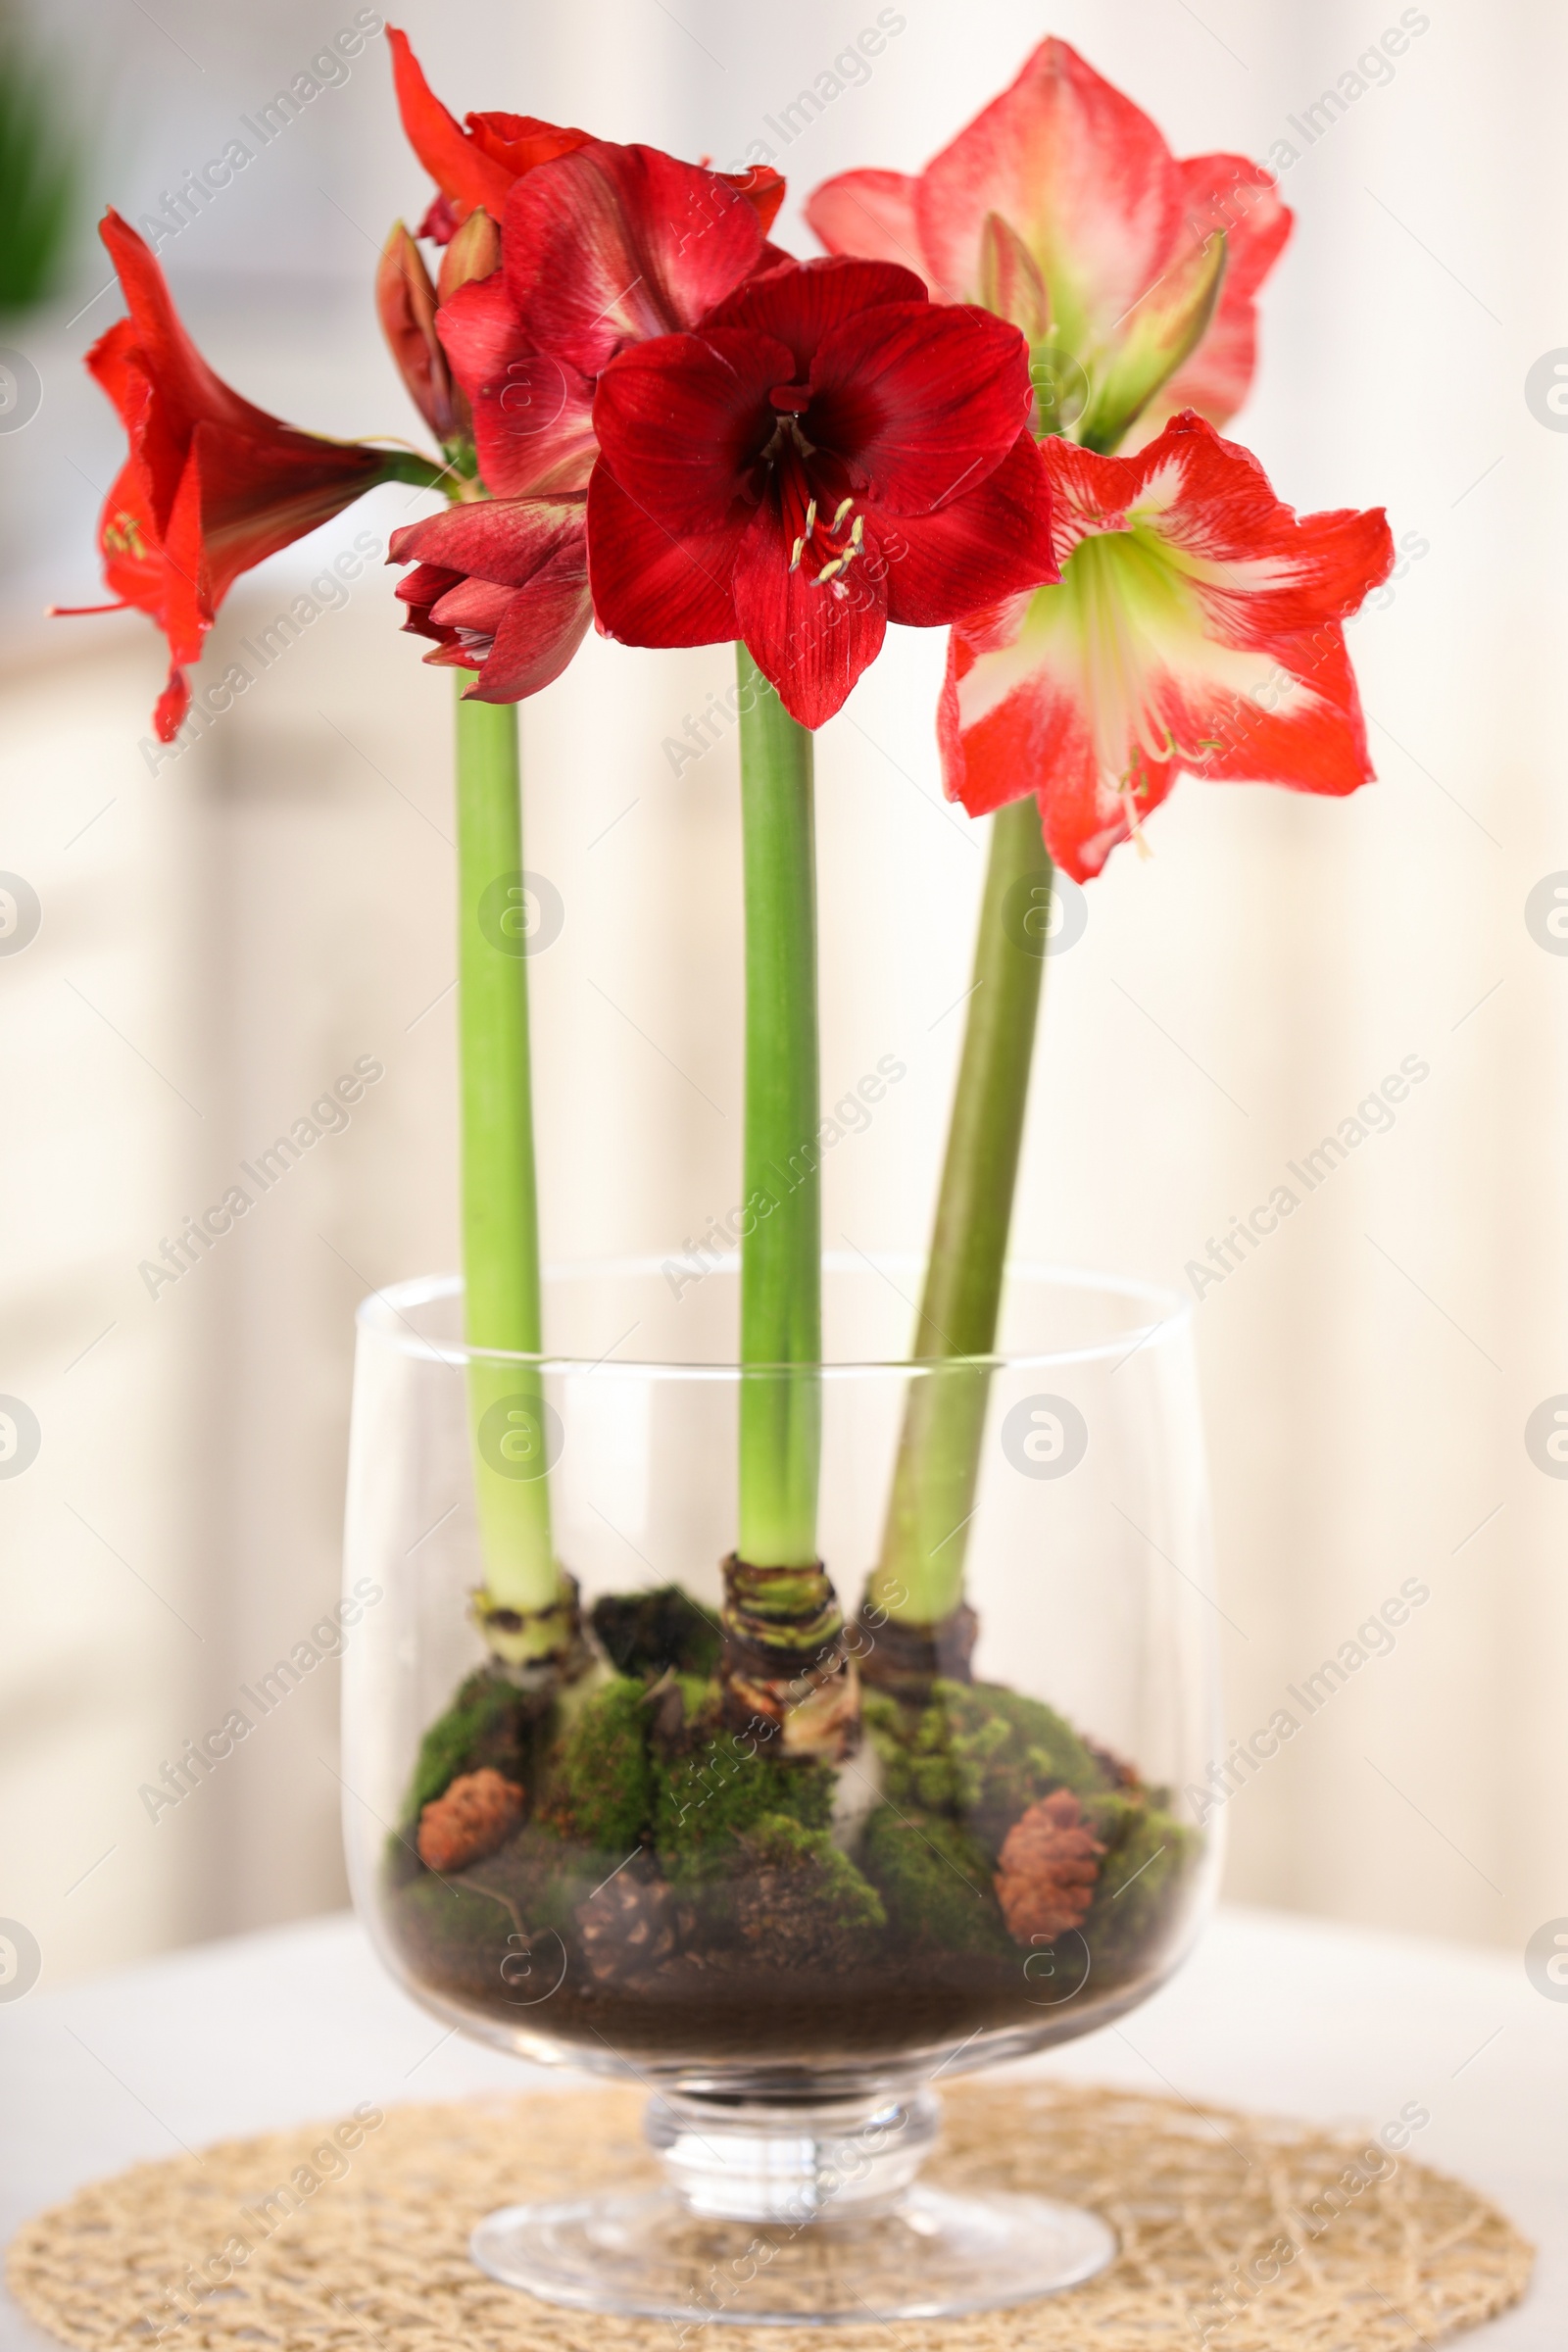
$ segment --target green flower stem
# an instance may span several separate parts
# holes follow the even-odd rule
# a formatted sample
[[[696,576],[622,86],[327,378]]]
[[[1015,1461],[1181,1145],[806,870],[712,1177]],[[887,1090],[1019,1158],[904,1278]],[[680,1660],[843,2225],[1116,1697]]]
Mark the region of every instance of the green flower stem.
[[[816,1373],[777,1369],[820,1360],[820,1265],[819,1125],[812,741],[738,646],[746,940],[745,1198],[753,1219],[742,1245],[742,1364],[771,1367],[743,1381],[740,1404],[738,1557],[760,1569],[808,1567],[816,1561],[816,1511],[820,1446],[820,1394]]]
[[[538,1355],[542,1345],[538,1235],[523,916],[520,790],[516,708],[461,699],[472,676],[458,672],[457,765],[463,1233],[467,1342],[473,1348]],[[469,1365],[468,1382],[476,1499],[485,1576],[478,1611],[493,1647],[515,1662],[549,1657],[564,1645],[563,1604],[569,1596],[554,1556],[546,1458],[546,1419],[539,1380],[530,1370],[478,1360]]]
[[[389,449],[379,453],[384,461],[381,478],[386,481],[398,481],[421,488],[442,488],[450,498],[459,478],[451,463],[439,464],[414,451]]]
[[[932,1626],[949,1617],[961,1600],[968,1522],[973,1511],[990,1373],[944,1360],[990,1355],[995,1346],[1046,950],[1053,873],[1034,798],[1028,796],[1000,809],[994,820],[965,1033],[914,1349],[915,1359],[938,1366],[910,1383],[879,1565],[868,1580],[865,1606],[911,1625]]]

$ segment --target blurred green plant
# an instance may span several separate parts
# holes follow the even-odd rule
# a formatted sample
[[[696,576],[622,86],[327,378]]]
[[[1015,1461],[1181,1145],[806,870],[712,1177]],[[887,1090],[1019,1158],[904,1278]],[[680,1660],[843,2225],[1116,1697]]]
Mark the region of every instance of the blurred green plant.
[[[85,145],[67,95],[67,75],[54,58],[36,45],[12,11],[0,11],[0,314],[24,311],[51,297],[63,280],[84,182]]]

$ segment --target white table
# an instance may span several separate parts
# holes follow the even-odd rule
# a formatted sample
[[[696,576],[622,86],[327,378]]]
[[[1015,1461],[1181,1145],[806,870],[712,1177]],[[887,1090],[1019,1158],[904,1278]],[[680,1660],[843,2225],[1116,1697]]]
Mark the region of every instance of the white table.
[[[1485,2188],[1543,2250],[1536,2284],[1525,2304],[1468,2339],[1482,2352],[1568,2352],[1568,2007],[1535,1991],[1519,1958],[1339,1928],[1275,1913],[1224,1911],[1188,1968],[1141,2012],[1038,2063],[1045,2071],[1308,2117],[1379,2125],[1415,2100],[1432,2112],[1410,2152]],[[445,2034],[382,1975],[352,1918],[334,1917],[184,1952],[66,1990],[0,2006],[0,2230],[7,2238],[26,2214],[136,2160],[346,2111],[366,2098],[386,2105],[523,2084],[530,2070]],[[3,2352],[46,2352],[48,2341],[6,2300],[0,2312]]]

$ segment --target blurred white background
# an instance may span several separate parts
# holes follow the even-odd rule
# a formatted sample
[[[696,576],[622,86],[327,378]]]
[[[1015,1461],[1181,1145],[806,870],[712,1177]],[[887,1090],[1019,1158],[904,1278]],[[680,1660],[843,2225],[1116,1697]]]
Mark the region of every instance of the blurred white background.
[[[1514,1946],[1568,1904],[1568,1489],[1526,1454],[1526,1417],[1567,1386],[1568,962],[1526,929],[1527,894],[1568,864],[1562,743],[1568,442],[1526,405],[1527,370],[1568,340],[1561,181],[1568,23],[1547,0],[1435,0],[1395,70],[1310,145],[1290,127],[1402,13],[1391,0],[1286,10],[1261,0],[905,3],[877,67],[780,153],[793,189],[779,236],[809,252],[793,200],[853,164],[917,169],[1055,30],[1156,116],[1177,153],[1291,144],[1296,235],[1264,295],[1259,388],[1235,427],[1297,507],[1384,504],[1410,559],[1351,633],[1381,781],[1346,806],[1187,782],[1093,888],[1086,937],[1051,966],[1015,1240],[1020,1252],[1171,1283],[1409,1054],[1431,1067],[1400,1112],[1199,1306],[1231,1723],[1250,1733],[1408,1576],[1431,1585],[1427,1605],[1229,1807],[1232,1893],[1299,1909]],[[78,358],[119,308],[86,237],[68,297],[0,332],[39,369],[39,414],[0,439],[0,862],[38,892],[39,936],[0,966],[0,1388],[38,1415],[39,1458],[0,1488],[0,1911],[31,1926],[53,1983],[151,1950],[340,1903],[335,1666],[322,1665],[200,1791],[153,1825],[135,1791],[321,1617],[336,1588],[354,1302],[373,1285],[456,1260],[448,686],[395,631],[390,574],[376,564],[197,746],[152,774],[142,753],[162,646],[139,617],[42,622],[43,603],[93,601],[92,522],[121,436]],[[532,966],[547,1254],[667,1250],[736,1198],[740,1126],[739,862],[733,745],[674,776],[660,745],[730,680],[727,653],[637,654],[596,643],[523,716],[528,858],[563,893],[565,928]],[[828,1099],[891,1051],[911,1076],[827,1162],[826,1234],[869,1248],[923,1246],[959,1027],[984,841],[940,796],[932,723],[942,641],[901,633],[818,745]],[[218,369],[260,403],[318,431],[417,433],[370,313],[373,255],[395,214],[417,220],[428,186],[400,136],[378,41],[163,252],[176,298]],[[472,0],[462,11],[414,0],[401,18],[451,106],[510,107],[728,164],[878,13],[868,0],[746,10],[717,0]],[[38,2],[36,17],[91,128],[90,194],[135,219],[354,20],[349,0]],[[387,1075],[195,1271],[150,1299],[136,1267],[363,1054]],[[209,674],[364,529],[382,537],[422,504],[388,490],[244,582],[223,612]]]

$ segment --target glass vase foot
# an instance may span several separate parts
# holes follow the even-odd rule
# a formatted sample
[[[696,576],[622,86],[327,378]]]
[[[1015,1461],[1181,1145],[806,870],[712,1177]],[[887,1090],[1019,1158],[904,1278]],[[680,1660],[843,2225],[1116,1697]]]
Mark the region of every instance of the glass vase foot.
[[[1030,2195],[958,2195],[914,2181],[914,2173],[936,2134],[938,2108],[930,2094],[904,2097],[878,2096],[779,2105],[668,2094],[654,2101],[646,2130],[671,2177],[666,2186],[503,2209],[481,2222],[470,2242],[473,2258],[490,2276],[551,2303],[673,2322],[684,2344],[703,2327],[935,2320],[1025,2302],[1079,2283],[1102,2270],[1117,2250],[1114,2232],[1091,2212]]]
[[[491,2277],[554,2304],[671,2321],[686,2345],[706,2326],[726,2323],[745,2326],[936,2320],[1033,2300],[1090,2279],[1115,2256],[1116,2235],[1098,2216],[1081,2209],[1026,2195],[958,2196],[918,2184],[886,2213],[755,2224],[700,2217],[669,2187],[504,2209],[486,2218],[471,2235],[472,2257]]]

